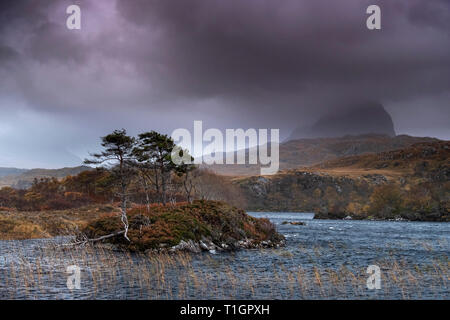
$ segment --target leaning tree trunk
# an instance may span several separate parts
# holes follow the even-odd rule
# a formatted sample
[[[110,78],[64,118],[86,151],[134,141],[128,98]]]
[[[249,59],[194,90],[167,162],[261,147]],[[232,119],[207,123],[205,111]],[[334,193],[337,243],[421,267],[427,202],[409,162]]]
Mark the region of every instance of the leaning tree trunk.
[[[121,200],[121,220],[124,226],[124,236],[129,242],[128,233],[129,225],[127,215],[127,186],[124,169],[123,166],[123,159],[120,164],[121,186],[121,192],[120,196]]]
[[[122,194],[121,197],[122,197],[121,214],[121,220],[124,226],[124,236],[129,242],[130,240],[128,237],[128,233],[129,225],[127,217],[127,209],[126,211],[127,203],[126,194]]]

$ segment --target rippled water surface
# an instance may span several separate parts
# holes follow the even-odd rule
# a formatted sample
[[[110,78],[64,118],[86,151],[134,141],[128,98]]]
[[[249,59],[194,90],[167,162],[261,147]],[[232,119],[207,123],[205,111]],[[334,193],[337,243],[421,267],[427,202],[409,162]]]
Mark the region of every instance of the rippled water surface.
[[[234,253],[229,253],[170,256],[164,255],[159,257],[124,253],[92,248],[79,248],[67,250],[54,249],[51,244],[65,239],[13,241],[0,241],[0,298],[5,299],[219,299],[225,298],[250,299],[420,299],[450,299],[449,280],[450,223],[312,220],[312,214],[290,213],[249,213],[256,217],[266,217],[275,223],[279,232],[285,235],[287,242],[284,248],[260,250],[244,250]],[[378,265],[381,271],[381,289],[368,290],[366,283],[368,276],[365,271],[369,265]],[[81,271],[80,289],[68,290],[66,268],[70,265],[78,265]],[[303,226],[282,223],[286,221],[305,221]]]

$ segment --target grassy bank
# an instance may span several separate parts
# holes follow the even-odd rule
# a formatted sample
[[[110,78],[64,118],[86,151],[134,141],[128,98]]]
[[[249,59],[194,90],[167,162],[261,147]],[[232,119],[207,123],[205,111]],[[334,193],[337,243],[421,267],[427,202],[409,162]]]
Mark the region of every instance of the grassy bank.
[[[94,206],[88,206],[77,209],[46,211],[24,211],[0,209],[0,240],[18,240],[29,239],[48,238],[56,236],[71,235],[75,235],[91,221],[103,215],[118,214],[117,207],[108,205],[98,205]]]

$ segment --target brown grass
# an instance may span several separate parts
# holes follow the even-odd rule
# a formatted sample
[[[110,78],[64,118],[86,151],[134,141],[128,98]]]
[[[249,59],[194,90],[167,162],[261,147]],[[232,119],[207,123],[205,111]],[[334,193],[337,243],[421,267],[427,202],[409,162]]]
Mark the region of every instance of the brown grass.
[[[89,206],[77,209],[54,211],[45,211],[23,212],[14,210],[0,211],[0,240],[15,240],[27,239],[46,238],[63,235],[75,234],[79,230],[85,227],[91,221],[108,213],[118,213],[117,206],[103,205],[101,206]]]

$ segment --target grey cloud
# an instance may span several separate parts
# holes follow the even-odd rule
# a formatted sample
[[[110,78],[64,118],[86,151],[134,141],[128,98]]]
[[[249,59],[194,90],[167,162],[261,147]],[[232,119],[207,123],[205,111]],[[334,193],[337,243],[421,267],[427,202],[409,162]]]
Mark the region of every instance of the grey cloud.
[[[202,96],[230,94],[253,95],[259,91],[274,91],[275,95],[304,90],[304,86],[317,82],[321,85],[346,84],[350,93],[355,92],[355,82],[367,95],[374,91],[378,97],[384,90],[389,95],[400,95],[420,87],[424,90],[447,89],[449,68],[449,46],[442,46],[442,42],[449,38],[438,32],[425,37],[410,30],[411,26],[395,14],[402,11],[384,1],[380,6],[388,8],[383,13],[386,28],[380,33],[371,33],[365,28],[364,1],[348,1],[333,5],[328,1],[285,1],[281,3],[272,1],[258,1],[258,5],[252,1],[199,1],[151,1],[141,1],[137,6],[135,2],[119,1],[119,7],[128,20],[165,34],[160,43],[164,64],[171,67],[166,74],[171,90],[178,89],[181,94]],[[425,87],[419,77],[434,76],[438,80]],[[151,64],[141,70],[150,73],[154,69]],[[444,79],[438,79],[441,73],[445,73]],[[404,82],[404,86],[398,86],[399,82]]]
[[[149,0],[49,1],[20,0],[0,2],[0,117],[15,108],[13,104],[1,104],[2,98],[16,103],[40,115],[52,115],[61,124],[62,136],[73,137],[73,132],[64,132],[64,123],[83,133],[77,140],[77,150],[91,148],[100,135],[116,127],[128,127],[131,131],[157,129],[168,133],[177,126],[190,127],[193,120],[204,120],[210,127],[276,127],[282,129],[282,136],[287,137],[294,127],[312,121],[331,108],[339,108],[343,101],[359,99],[381,101],[392,114],[398,131],[403,133],[422,134],[428,125],[433,135],[450,138],[450,132],[442,120],[450,114],[449,106],[445,99],[450,92],[450,2],[442,0],[427,1],[415,0],[350,0],[346,1],[266,0]],[[74,3],[81,5],[83,19],[81,32],[65,29],[65,6]],[[368,31],[365,26],[365,10],[369,4],[379,4],[382,9],[382,31]],[[62,147],[64,143],[48,137],[39,142],[53,151],[52,143]],[[420,121],[414,116],[426,106],[429,115]],[[33,132],[33,128],[19,128],[18,133]]]
[[[448,34],[450,34],[450,15],[449,4],[447,0],[440,0],[422,1],[414,0],[414,4],[410,7],[408,16],[411,22],[420,26],[426,26],[439,29]]]
[[[0,49],[0,60],[5,62],[8,61],[12,60],[18,57],[18,53],[12,48],[7,46],[1,46]]]

